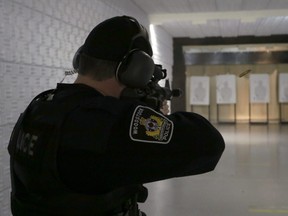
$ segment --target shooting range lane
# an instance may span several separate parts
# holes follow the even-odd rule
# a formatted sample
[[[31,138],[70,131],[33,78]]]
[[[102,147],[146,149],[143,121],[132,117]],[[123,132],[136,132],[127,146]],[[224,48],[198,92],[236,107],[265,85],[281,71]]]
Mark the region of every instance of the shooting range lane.
[[[226,142],[226,149],[217,167],[213,172],[201,175],[182,178],[177,178],[169,180],[148,184],[149,193],[149,197],[146,203],[140,207],[148,214],[146,215],[169,216],[182,215],[180,216],[202,215],[207,216],[211,215],[216,216],[260,216],[267,215],[272,216],[288,214],[288,159],[288,147],[287,143],[288,137],[288,125],[268,124],[237,124],[235,125],[227,124],[216,125],[221,132]]]

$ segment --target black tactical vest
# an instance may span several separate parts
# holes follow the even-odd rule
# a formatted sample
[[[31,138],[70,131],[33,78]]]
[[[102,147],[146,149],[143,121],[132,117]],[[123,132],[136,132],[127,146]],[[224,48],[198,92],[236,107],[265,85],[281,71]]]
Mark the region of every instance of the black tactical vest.
[[[30,104],[18,120],[12,133],[8,149],[11,157],[10,165],[11,169],[12,192],[11,195],[11,208],[14,216],[94,216],[111,215],[114,210],[133,197],[142,186],[137,185],[118,189],[105,194],[97,195],[91,195],[75,193],[66,187],[60,180],[57,170],[57,158],[58,142],[61,132],[61,126],[68,114],[78,107],[81,94],[75,94],[56,106],[52,99],[55,90],[49,90],[38,95]]]

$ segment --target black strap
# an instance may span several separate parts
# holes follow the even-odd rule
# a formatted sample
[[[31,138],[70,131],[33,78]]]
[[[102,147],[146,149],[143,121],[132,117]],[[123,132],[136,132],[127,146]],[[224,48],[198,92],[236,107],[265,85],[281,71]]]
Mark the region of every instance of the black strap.
[[[112,215],[113,210],[123,203],[131,198],[137,192],[138,186],[131,186],[129,187],[124,187],[102,195],[86,195],[73,193],[67,194],[62,194],[50,196],[40,197],[41,201],[40,203],[45,203],[45,208],[42,207],[44,206],[40,206],[34,201],[37,200],[37,196],[34,197],[30,194],[24,197],[25,201],[29,203],[29,207],[17,198],[12,199],[12,204],[15,214],[15,215],[24,216],[28,215],[31,216],[97,216],[107,216]]]

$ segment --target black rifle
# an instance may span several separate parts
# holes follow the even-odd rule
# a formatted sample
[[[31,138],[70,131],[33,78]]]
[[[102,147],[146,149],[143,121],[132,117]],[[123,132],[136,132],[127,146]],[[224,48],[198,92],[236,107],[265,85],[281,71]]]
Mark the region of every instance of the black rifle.
[[[174,97],[180,97],[182,93],[182,89],[171,89],[170,86],[169,80],[165,79],[165,85],[166,86],[162,87],[157,83],[161,80],[166,78],[167,76],[167,70],[163,69],[161,65],[155,65],[154,73],[151,79],[147,85],[143,88],[138,88],[134,89],[130,88],[125,88],[122,93],[121,96],[122,99],[134,99],[139,100],[145,103],[150,107],[156,110],[160,110],[164,101],[166,100],[170,100]]]

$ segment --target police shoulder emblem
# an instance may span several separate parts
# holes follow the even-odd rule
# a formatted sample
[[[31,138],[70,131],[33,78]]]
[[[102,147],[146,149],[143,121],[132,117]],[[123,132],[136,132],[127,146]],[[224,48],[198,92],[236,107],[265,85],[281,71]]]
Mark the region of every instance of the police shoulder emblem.
[[[154,143],[167,144],[171,139],[173,132],[174,127],[173,122],[163,115],[148,107],[142,106],[137,106],[133,114],[131,123],[130,128],[130,138],[135,141]]]

